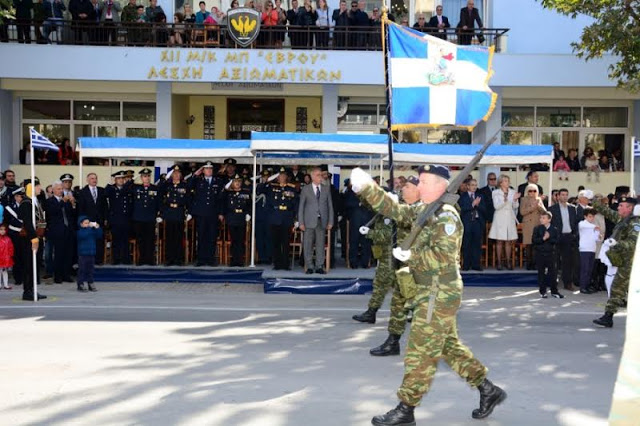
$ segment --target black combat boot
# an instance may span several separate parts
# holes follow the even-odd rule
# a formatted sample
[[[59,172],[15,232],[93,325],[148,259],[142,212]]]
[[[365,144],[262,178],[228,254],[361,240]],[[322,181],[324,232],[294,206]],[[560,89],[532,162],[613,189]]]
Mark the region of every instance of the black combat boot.
[[[380,356],[399,355],[400,353],[399,341],[401,336],[393,334],[389,334],[389,335],[385,342],[381,345],[377,347],[370,350],[370,354],[373,356]]]
[[[376,313],[378,309],[370,308],[368,308],[367,311],[363,312],[364,313],[358,315],[354,315],[352,318],[357,321],[365,323],[368,323],[375,324],[376,320]]]
[[[408,405],[401,401],[396,408],[383,415],[375,416],[372,420],[372,424],[375,426],[415,426],[416,424],[414,417],[414,407]]]
[[[604,312],[606,313],[601,317],[597,319],[593,320],[593,323],[604,327],[611,328],[613,327],[613,314],[608,312]]]
[[[487,379],[485,379],[478,387],[480,394],[480,405],[478,409],[473,410],[472,415],[473,419],[482,419],[489,416],[497,405],[503,402],[507,396],[506,392]]]

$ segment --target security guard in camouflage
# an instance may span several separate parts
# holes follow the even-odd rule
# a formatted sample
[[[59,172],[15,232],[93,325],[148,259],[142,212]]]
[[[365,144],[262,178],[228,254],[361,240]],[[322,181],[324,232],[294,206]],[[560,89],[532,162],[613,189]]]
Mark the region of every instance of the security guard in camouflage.
[[[410,272],[405,275],[398,275],[403,294],[413,307],[414,316],[408,341],[403,382],[397,394],[401,402],[396,408],[383,415],[372,418],[372,424],[379,426],[400,425],[415,425],[414,410],[430,387],[440,359],[444,359],[453,369],[471,385],[478,387],[480,394],[480,407],[472,412],[472,418],[484,418],[491,414],[494,408],[506,398],[506,393],[488,380],[486,367],[474,358],[470,350],[457,337],[457,311],[461,302],[462,282],[459,270],[459,256],[463,232],[461,220],[455,208],[449,205],[445,205],[429,220],[411,248],[412,254],[407,263]],[[434,202],[446,191],[450,175],[447,167],[435,165],[421,167],[419,188],[422,204],[418,207],[398,204],[374,183],[366,173],[359,169],[353,171],[351,177],[352,187],[378,212],[393,219],[401,226],[412,226],[415,218],[429,203]],[[407,275],[413,279],[406,280]]]
[[[640,217],[633,215],[633,210],[638,200],[630,197],[622,197],[619,201],[617,213],[608,206],[598,202],[594,203],[594,208],[608,220],[616,224],[610,239],[615,240],[614,245],[607,251],[607,255],[612,265],[618,267],[616,274],[612,282],[610,296],[607,302],[604,315],[592,322],[598,325],[609,328],[613,327],[613,316],[624,304],[627,297],[632,264],[629,260],[634,258],[634,254],[640,228]]]
[[[393,224],[391,220],[380,215],[376,215],[373,220],[373,227],[362,226],[359,231],[372,241],[372,252],[374,257],[378,262],[373,282],[373,292],[369,302],[367,311],[361,314],[355,315],[352,318],[357,321],[365,323],[376,323],[376,314],[390,288],[393,288],[396,279],[393,259],[391,250],[393,245]]]
[[[405,329],[405,325],[407,321],[407,310],[406,305],[407,299],[403,297],[401,292],[394,272],[392,299],[390,305],[390,315],[388,327],[389,334],[386,340],[381,345],[371,349],[369,353],[373,356],[387,356],[400,354],[400,339]],[[402,190],[402,200],[404,204],[411,205],[419,203],[419,193],[417,187],[419,181],[417,176],[409,176]],[[397,241],[403,241],[410,232],[410,227],[397,225]],[[405,265],[398,261],[396,266],[401,267]]]

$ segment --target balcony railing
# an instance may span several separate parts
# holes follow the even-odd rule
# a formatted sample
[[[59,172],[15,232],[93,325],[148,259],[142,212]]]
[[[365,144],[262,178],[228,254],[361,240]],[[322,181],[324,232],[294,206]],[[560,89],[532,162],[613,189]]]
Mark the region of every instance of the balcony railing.
[[[104,22],[86,23],[58,20],[47,20],[43,22],[30,21],[12,22],[4,26],[0,25],[0,42],[110,46],[165,47],[204,47],[235,48],[239,47],[229,35],[226,26],[185,23],[174,24],[164,23],[115,23]],[[329,50],[367,50],[378,51],[382,49],[380,26],[365,27],[357,26],[335,27],[331,29],[317,27],[288,25],[290,26],[262,26],[256,40],[251,44],[251,48],[279,49],[283,48]],[[440,32],[436,29],[429,28],[423,31],[453,43],[489,46],[493,45],[500,46],[499,40],[509,29],[479,29],[467,31],[450,28]]]

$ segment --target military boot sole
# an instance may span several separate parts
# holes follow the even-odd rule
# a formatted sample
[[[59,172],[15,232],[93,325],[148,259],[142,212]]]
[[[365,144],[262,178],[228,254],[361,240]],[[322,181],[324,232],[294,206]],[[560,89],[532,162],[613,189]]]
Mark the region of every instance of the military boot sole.
[[[399,346],[393,348],[383,349],[375,348],[370,350],[370,355],[375,356],[391,356],[398,355],[400,354],[400,350]]]
[[[375,324],[376,320],[375,318],[364,318],[359,315],[355,315],[351,318],[354,320],[362,323],[366,323]]]
[[[503,389],[496,387],[500,392],[500,393],[493,403],[490,404],[487,410],[483,413],[478,413],[476,409],[472,413],[472,418],[477,419],[483,419],[491,415],[496,406],[500,404],[505,401],[507,397],[507,393]]]
[[[594,325],[595,324],[606,328],[612,328],[613,326],[613,322],[601,321],[600,319],[597,319],[593,320]]]
[[[416,422],[415,421],[411,422],[397,423],[390,423],[383,421],[376,420],[376,418],[374,418],[371,423],[375,426],[416,426]]]

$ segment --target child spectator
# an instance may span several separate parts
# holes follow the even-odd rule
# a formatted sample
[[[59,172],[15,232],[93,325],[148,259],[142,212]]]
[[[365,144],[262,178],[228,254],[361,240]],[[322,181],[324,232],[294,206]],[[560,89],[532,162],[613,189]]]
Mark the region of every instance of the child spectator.
[[[551,225],[552,214],[548,211],[540,214],[540,224],[534,228],[532,240],[535,247],[537,270],[538,268],[538,277],[539,291],[542,298],[547,298],[547,286],[551,287],[551,293],[553,297],[560,298],[560,299],[565,297],[557,291],[557,273],[555,261],[555,246],[558,240],[558,230]]]
[[[589,157],[585,161],[585,168],[587,172],[587,180],[591,183],[591,176],[595,171],[596,177],[596,182],[599,182],[599,176],[601,171],[598,160],[596,157],[595,153],[592,152]]]
[[[0,227],[0,288],[8,289],[12,289],[8,281],[8,269],[13,266],[13,261],[14,249],[13,244],[7,233],[7,227],[3,223]]]
[[[98,291],[94,285],[94,272],[96,249],[96,240],[102,239],[103,231],[96,222],[91,222],[87,216],[79,216],[78,223],[80,228],[77,232],[78,260],[77,283],[77,290],[81,292],[86,292],[87,290],[84,286],[85,280],[88,285],[88,289],[93,292]]]
[[[594,292],[589,289],[591,281],[591,277],[595,259],[596,248],[597,244],[600,239],[600,228],[595,223],[595,219],[597,212],[593,209],[587,208],[584,212],[584,219],[580,221],[578,225],[579,231],[580,272],[580,292],[584,294],[591,294]]]
[[[557,171],[559,174],[559,180],[563,180],[568,181],[568,174],[571,170],[571,169],[564,157],[564,155],[560,154],[553,167],[553,171]]]

